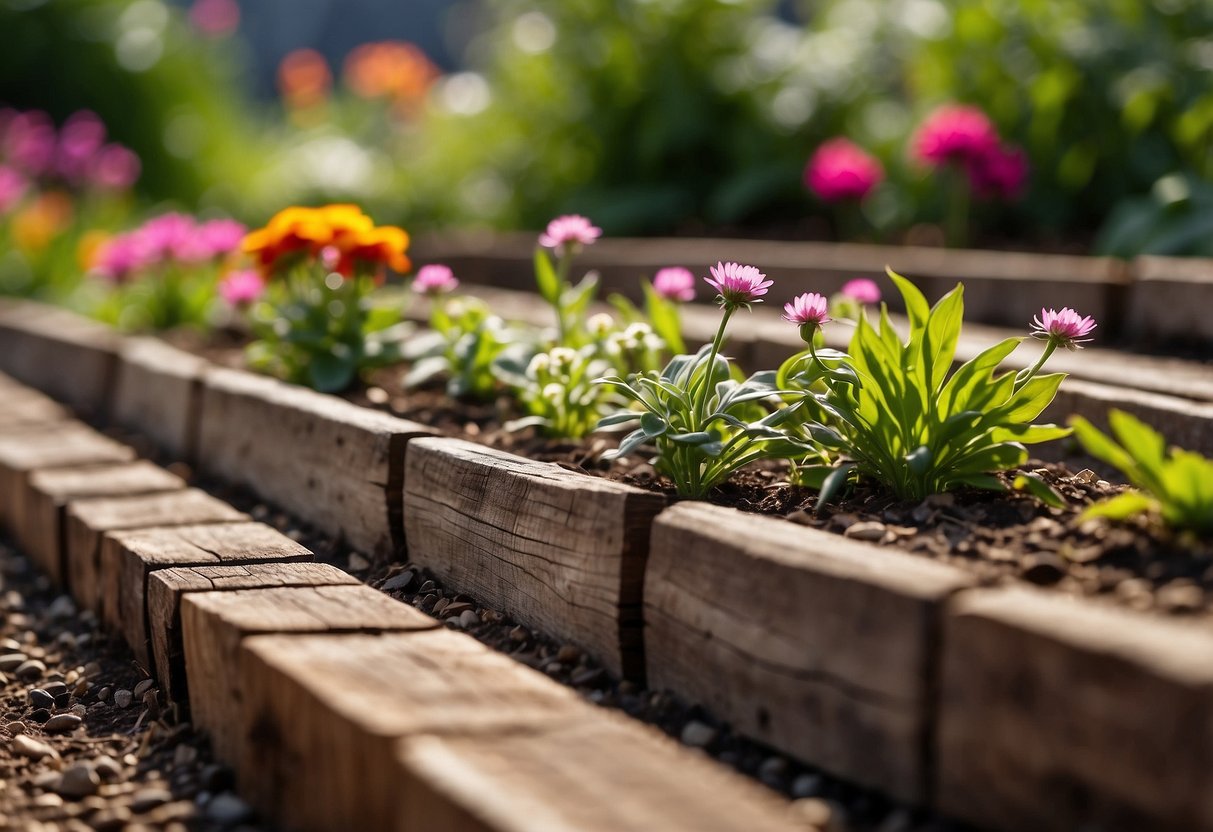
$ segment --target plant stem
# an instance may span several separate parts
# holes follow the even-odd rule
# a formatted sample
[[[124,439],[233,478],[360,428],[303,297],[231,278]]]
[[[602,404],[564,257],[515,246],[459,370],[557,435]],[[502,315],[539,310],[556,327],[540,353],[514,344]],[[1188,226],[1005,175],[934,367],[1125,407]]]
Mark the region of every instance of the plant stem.
[[[968,232],[970,201],[970,189],[965,174],[958,165],[953,165],[949,171],[951,183],[947,219],[945,225],[945,233],[948,246],[954,248],[962,247],[968,243]]]
[[[562,346],[566,345],[567,331],[567,325],[563,303],[564,296],[568,285],[568,273],[571,267],[572,255],[570,251],[564,250],[558,258],[557,263],[558,292],[553,304],[556,313],[558,329],[558,340],[557,345]]]
[[[735,310],[733,306],[725,306],[721,322],[713,342],[706,366],[702,385],[696,397],[693,413],[695,420],[695,425],[689,426],[689,430],[699,430],[703,419],[706,415],[704,411],[711,383],[715,360],[721,347],[728,322]]]
[[[1039,360],[1030,368],[1017,374],[1013,388],[1013,393],[1019,392],[1041,369],[1057,348],[1057,342],[1050,338]]]

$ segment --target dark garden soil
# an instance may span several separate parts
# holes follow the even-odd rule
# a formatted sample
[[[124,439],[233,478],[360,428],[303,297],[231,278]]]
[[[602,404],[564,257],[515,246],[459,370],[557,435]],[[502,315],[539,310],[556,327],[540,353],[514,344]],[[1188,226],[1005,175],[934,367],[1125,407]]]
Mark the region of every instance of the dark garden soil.
[[[232,791],[232,772],[212,760],[206,740],[166,704],[125,647],[105,637],[92,613],[77,611],[70,597],[51,590],[46,579],[5,541],[0,541],[0,748],[0,830],[164,830],[168,832],[268,829],[254,822],[253,812]]]

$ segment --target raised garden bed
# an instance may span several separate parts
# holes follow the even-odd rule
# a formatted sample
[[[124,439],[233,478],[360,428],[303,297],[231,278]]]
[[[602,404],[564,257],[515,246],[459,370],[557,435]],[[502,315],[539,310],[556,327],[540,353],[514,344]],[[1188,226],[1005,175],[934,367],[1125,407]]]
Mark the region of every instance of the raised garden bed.
[[[945,743],[979,741],[972,717],[949,709],[971,707],[968,693],[949,694],[952,640],[962,647],[973,615],[952,613],[988,591],[965,588],[991,579],[986,574],[894,553],[865,541],[857,530],[849,542],[768,518],[741,517],[717,507],[682,505],[663,511],[660,497],[452,440],[420,439],[406,456],[412,433],[379,454],[400,471],[399,513],[385,505],[385,485],[358,504],[381,506],[388,537],[367,535],[382,553],[385,540],[408,543],[411,555],[470,593],[486,592],[521,616],[535,597],[574,597],[556,574],[519,568],[518,552],[547,564],[552,554],[532,546],[537,531],[564,526],[584,531],[556,548],[573,552],[607,546],[610,580],[585,581],[587,586],[619,586],[620,594],[599,598],[604,614],[554,614],[552,604],[535,604],[531,614],[611,661],[611,644],[620,645],[619,669],[627,670],[626,656],[643,656],[651,679],[704,702],[772,745],[905,798],[929,801],[977,822],[1006,825],[988,808],[957,798],[948,778],[960,778],[964,794],[1000,794],[1009,816],[1028,817],[1048,800],[1050,778],[1029,776],[1031,761],[1017,758],[1022,749],[996,750],[998,765],[966,771]],[[252,423],[268,445],[278,440],[262,424],[298,424],[279,432],[306,446],[309,436],[345,419],[360,425],[366,411],[276,384],[273,409],[249,409],[242,420],[205,401],[212,386],[234,401],[262,382],[230,371],[205,370],[198,432],[228,438],[226,470],[263,493],[294,494],[290,509],[340,527],[346,515],[325,504],[320,488],[298,489],[298,469],[278,470],[272,461],[254,467],[248,457],[259,444],[239,432]],[[1119,691],[1115,679],[1160,679],[1160,668],[1091,630],[1088,638],[1065,646],[1093,658],[1117,652],[1114,671],[1081,683],[1137,715],[1112,730],[1103,718],[1041,683],[1049,694],[1020,703],[1025,719],[1045,719],[1039,708],[1114,747],[1131,747],[1149,724],[1131,685]],[[1094,798],[1073,801],[1072,818],[1098,820],[1119,785],[1058,751],[1068,787]],[[1173,629],[1202,650],[1212,634],[1203,622],[1164,622],[1156,615],[1121,610],[1111,613],[1132,626]],[[1035,672],[1023,649],[1003,649],[989,655],[991,686]],[[1175,816],[1207,828],[1210,820],[1189,807],[1200,799],[1190,786],[1208,777],[1184,757]],[[636,568],[642,569],[647,643],[632,650],[621,626],[627,606],[636,604]],[[606,503],[609,517],[626,517],[631,493],[639,494],[636,524],[614,520],[632,542],[619,548],[610,530],[578,507]],[[267,636],[241,640],[240,655],[259,671],[287,648]],[[1194,448],[1207,436],[1208,415],[1199,403],[1182,406]],[[1099,618],[1105,614],[1102,603],[1053,593],[1048,600]],[[1151,801],[1128,796],[1125,805],[1153,820],[1171,822],[1174,817]],[[310,458],[306,470],[314,477],[349,470],[326,454]],[[1148,780],[1156,763],[1147,755],[1123,758],[1124,770]],[[1160,407],[1156,394],[1109,388],[1122,398]],[[451,521],[424,528],[439,504],[452,507]],[[766,613],[783,609],[789,625],[781,636]],[[298,702],[310,702],[318,683],[309,677],[301,686]],[[443,539],[477,540],[477,558]],[[363,641],[380,645],[424,637],[412,633]],[[879,540],[900,538],[896,519],[882,525]],[[184,607],[194,606],[205,592],[185,595]],[[1100,391],[1085,385],[1078,390],[1095,402]],[[1015,792],[995,781],[1019,777]],[[654,528],[645,561],[645,527]],[[739,593],[748,593],[751,605],[737,605]],[[1016,610],[1021,594],[1004,602]],[[596,635],[586,622],[602,620]],[[330,648],[317,646],[316,661]]]

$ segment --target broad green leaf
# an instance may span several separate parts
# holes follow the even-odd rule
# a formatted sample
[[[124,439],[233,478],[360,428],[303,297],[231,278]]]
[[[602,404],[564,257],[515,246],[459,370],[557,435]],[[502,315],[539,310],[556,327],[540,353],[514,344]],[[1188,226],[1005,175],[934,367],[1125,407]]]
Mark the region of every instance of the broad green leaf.
[[[1011,441],[1027,444],[1035,444],[1064,438],[1072,433],[1072,429],[1051,424],[1033,425],[1024,424],[994,428],[989,435],[990,441],[995,443]]]
[[[710,434],[703,431],[698,432],[669,434],[667,438],[676,443],[688,445],[702,445],[706,443],[714,441],[714,437]]]
[[[664,434],[669,428],[668,423],[655,413],[650,411],[643,414],[640,419],[640,430],[650,439]]]
[[[406,388],[416,387],[432,379],[446,371],[449,365],[444,356],[431,356],[415,362],[403,378],[402,385]]]
[[[1114,520],[1124,520],[1137,515],[1157,508],[1157,502],[1146,494],[1138,491],[1127,491],[1112,498],[1096,503],[1085,510],[1082,515],[1083,519],[1102,517]]]
[[[637,411],[620,411],[600,418],[596,425],[595,430],[603,429],[633,422],[640,418],[643,415]]]
[[[643,429],[638,429],[624,437],[617,449],[610,450],[602,454],[602,458],[606,460],[613,460],[628,455],[646,443],[649,439]]]
[[[1027,460],[1028,453],[1024,445],[1014,442],[1005,442],[980,448],[963,456],[954,463],[952,470],[957,474],[975,474],[1006,470],[1022,464]]]
[[[307,370],[312,387],[318,391],[331,393],[343,390],[350,385],[354,378],[356,370],[356,365],[354,361],[328,353],[314,354]]]
[[[1132,481],[1139,479],[1138,474],[1139,469],[1132,456],[1086,419],[1080,416],[1072,416],[1069,421],[1075,435],[1086,452],[1121,471]]]
[[[1121,447],[1129,449],[1137,463],[1144,469],[1157,475],[1166,457],[1166,442],[1162,435],[1129,413],[1113,408],[1107,415],[1112,434]]]
[[[922,329],[926,327],[930,312],[929,305],[921,292],[912,282],[895,272],[890,268],[886,267],[886,272],[893,281],[902,297],[906,306],[912,329]]]
[[[1038,416],[1053,400],[1060,384],[1067,375],[1063,373],[1037,375],[1014,394],[1008,403],[999,409],[1001,419],[1006,422],[1016,423],[1029,422]]]
[[[938,412],[946,416],[954,412],[971,409],[984,409],[984,403],[971,403],[979,386],[985,384],[993,372],[1022,342],[1022,338],[1009,338],[983,351],[957,369],[945,385],[938,398]]]
[[[843,464],[838,467],[824,479],[819,494],[817,508],[818,512],[827,504],[831,502],[845,487],[851,474],[855,467],[853,464]]]
[[[1060,495],[1037,474],[1027,472],[1017,476],[1013,482],[1013,487],[1019,491],[1027,491],[1049,506],[1056,508],[1064,508],[1065,504]]]
[[[550,258],[542,248],[536,248],[534,256],[534,265],[538,292],[542,298],[550,304],[555,305],[559,302],[561,291],[560,281]]]
[[[956,288],[946,294],[931,311],[923,342],[923,357],[930,393],[938,391],[943,383],[952,364],[958,339],[960,334],[963,316],[963,284],[958,284]]]

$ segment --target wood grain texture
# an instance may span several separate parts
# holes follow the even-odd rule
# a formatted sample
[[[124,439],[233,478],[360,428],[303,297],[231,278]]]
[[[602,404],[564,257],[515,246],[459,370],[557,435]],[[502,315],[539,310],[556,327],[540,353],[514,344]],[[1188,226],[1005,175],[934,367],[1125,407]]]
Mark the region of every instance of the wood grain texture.
[[[1018,588],[966,592],[954,600],[944,621],[938,745],[937,805],[945,812],[993,829],[1213,830],[1213,632],[1204,624],[1165,619],[1054,593]]]
[[[443,630],[375,636],[261,636],[245,639],[237,677],[240,692],[237,747],[220,752],[236,769],[240,793],[286,828],[298,830],[392,830],[400,811],[401,779],[395,762],[398,739],[419,734],[480,734],[527,730],[559,721],[588,720],[595,711],[570,690],[486,647],[465,634]],[[192,636],[186,619],[187,650]],[[183,612],[195,596],[186,596]]]
[[[147,584],[147,620],[154,668],[161,690],[170,701],[184,701],[187,694],[179,599],[186,593],[220,591],[288,586],[319,586],[359,584],[359,579],[332,565],[308,562],[260,563],[237,565],[163,568],[149,573]]]
[[[164,526],[238,522],[249,520],[248,516],[202,491],[190,488],[182,491],[133,497],[101,498],[75,501],[68,506],[66,520],[66,548],[68,585],[75,599],[84,608],[101,613],[102,589],[100,555],[101,539],[107,532]]]
[[[671,690],[731,722],[739,731],[807,762],[909,801],[920,802],[926,798],[934,633],[944,600],[973,581],[963,572],[929,560],[852,541],[777,519],[760,517],[702,503],[684,502],[664,512],[655,523],[645,590],[646,647],[650,688]]]
[[[397,811],[397,832],[422,832],[457,829],[463,832],[650,832],[725,832],[812,829],[807,823],[797,823],[788,802],[714,761],[682,747],[654,729],[598,709],[573,722],[550,723],[534,730],[492,734],[423,735],[402,740],[397,754],[404,782]]]
[[[365,585],[308,586],[188,593],[181,600],[181,618],[186,674],[192,721],[210,733],[213,748],[222,759],[239,760],[247,688],[238,673],[241,643],[249,636],[260,634],[303,633],[373,633],[399,631],[410,632],[432,630],[439,623],[419,611]],[[367,669],[375,673],[386,672],[384,667],[373,665]]]
[[[32,302],[7,300],[0,307],[0,369],[19,381],[39,389],[83,414],[105,415],[116,368],[119,336],[106,326],[62,309]]]
[[[309,550],[270,526],[254,521],[115,531],[107,533],[102,539],[100,552],[101,618],[108,628],[123,635],[142,666],[150,671],[153,667],[147,612],[147,579],[155,570],[176,566],[308,561],[315,557]]]
[[[251,488],[264,498],[305,518],[324,532],[343,536],[352,547],[371,554],[393,554],[403,545],[400,506],[405,444],[413,437],[433,434],[428,428],[328,396],[266,378],[231,370],[212,370],[205,375],[198,460],[205,471]]]
[[[143,495],[184,489],[186,484],[181,478],[147,461],[31,471],[24,495],[24,509],[14,525],[18,542],[30,557],[38,563],[56,585],[65,584],[66,561],[63,531],[66,517],[66,506],[71,500],[102,497]]]
[[[0,435],[0,523],[14,530],[20,518],[26,514],[25,501],[30,471],[42,469],[93,464],[126,462],[136,458],[132,449],[104,436],[76,421],[67,421],[28,431]]]
[[[65,408],[48,398],[31,390],[5,388],[0,395],[0,433],[8,433],[28,427],[40,427],[69,420],[72,416]]]
[[[200,357],[172,347],[157,338],[129,338],[123,343],[118,364],[116,385],[111,406],[113,420],[150,437],[163,450],[176,459],[193,461],[197,437],[202,375],[209,362]]]
[[[663,496],[458,440],[424,439],[411,442],[406,467],[404,514],[411,559],[433,570],[445,583],[530,625],[578,644],[599,658],[611,672],[636,677],[642,674],[640,606],[650,523],[665,503]]]

